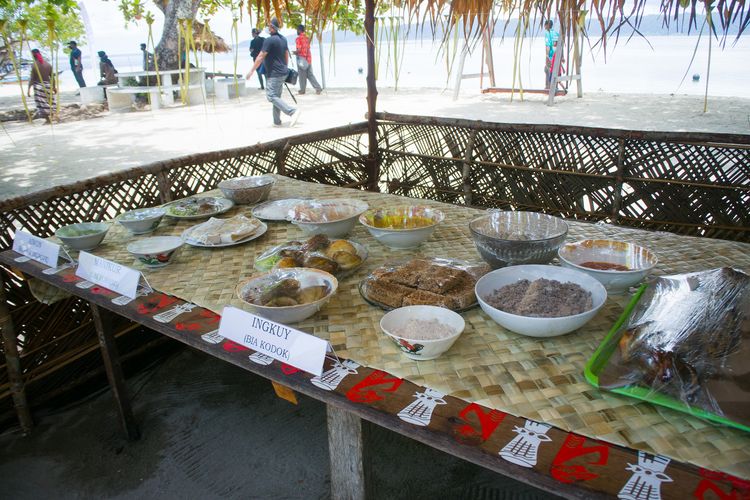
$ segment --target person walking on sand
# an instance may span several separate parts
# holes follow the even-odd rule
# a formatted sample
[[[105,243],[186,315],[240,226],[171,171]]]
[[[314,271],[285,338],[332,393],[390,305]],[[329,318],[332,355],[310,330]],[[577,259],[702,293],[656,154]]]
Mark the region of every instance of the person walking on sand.
[[[280,25],[277,18],[272,18],[268,26],[270,36],[264,40],[262,49],[245,79],[249,79],[262,63],[264,64],[266,75],[266,96],[268,101],[272,103],[273,124],[277,127],[281,126],[281,112],[291,117],[290,126],[295,126],[299,118],[301,110],[290,106],[280,98],[284,84],[289,72],[288,65],[289,54],[287,40],[278,32]]]
[[[56,91],[54,83],[52,80],[53,69],[51,65],[43,59],[41,52],[37,49],[32,49],[31,53],[34,59],[28,86],[27,95],[30,96],[32,87],[34,90],[34,98],[37,111],[34,118],[44,118],[47,123],[51,123],[52,110],[56,107],[55,95]]]
[[[301,24],[297,26],[296,50],[295,52],[299,78],[300,89],[299,94],[305,94],[307,81],[308,79],[318,95],[322,92],[322,88],[314,76],[311,63],[311,58],[310,43],[305,31],[305,26]]]
[[[260,32],[257,28],[253,28],[251,32],[252,36],[252,40],[250,43],[250,55],[254,63],[262,50],[265,38],[260,36]],[[260,84],[260,89],[264,91],[264,85],[263,76],[265,73],[264,66],[265,65],[261,64],[256,71],[257,76]]]
[[[553,59],[556,49],[557,42],[559,38],[559,33],[553,29],[553,23],[551,19],[544,22],[545,36],[545,89],[549,89],[552,79],[552,65]]]
[[[140,49],[143,53],[142,58],[142,66],[144,71],[150,71],[154,70],[155,66],[154,59],[154,54],[148,51],[146,43],[140,43]]]
[[[81,59],[82,55],[81,51],[77,47],[77,42],[75,41],[68,42],[68,46],[71,50],[70,55],[70,63],[71,69],[80,88],[86,87],[86,84],[82,75],[83,69]]]

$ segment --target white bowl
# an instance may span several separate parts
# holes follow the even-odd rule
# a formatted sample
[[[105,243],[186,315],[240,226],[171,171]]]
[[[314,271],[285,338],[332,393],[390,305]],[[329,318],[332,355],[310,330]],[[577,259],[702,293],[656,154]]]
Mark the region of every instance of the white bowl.
[[[55,236],[63,242],[64,244],[73,249],[87,251],[96,248],[103,240],[110,227],[110,224],[99,222],[86,222],[82,223],[77,223],[64,226],[56,230]]]
[[[385,246],[396,249],[405,249],[417,247],[431,236],[438,224],[444,220],[444,215],[441,211],[424,206],[414,205],[372,210],[366,212],[359,216],[359,222],[365,226],[373,237]]]
[[[318,312],[335,293],[338,287],[338,281],[334,276],[324,271],[311,268],[285,268],[271,271],[267,273],[250,278],[239,283],[236,289],[236,294],[246,305],[253,312],[270,320],[283,324],[296,323],[308,318]],[[309,303],[289,306],[265,306],[252,303],[245,298],[246,291],[253,288],[264,288],[284,278],[291,278],[299,280],[301,289],[311,286],[326,285],[330,290],[328,294],[322,298]]]
[[[465,321],[459,314],[448,309],[441,307],[426,305],[405,306],[392,310],[383,316],[380,322],[381,329],[408,358],[415,360],[428,360],[437,358],[451,347],[459,337],[465,328]],[[410,320],[427,321],[436,320],[451,329],[453,333],[445,337],[437,339],[415,339],[395,334],[396,329],[407,324]]]
[[[535,337],[552,337],[562,335],[573,331],[581,327],[594,317],[607,300],[607,292],[603,285],[591,276],[576,270],[547,265],[519,265],[497,269],[480,278],[475,287],[475,290],[481,309],[502,327],[519,334]],[[533,317],[516,315],[498,309],[488,304],[485,299],[497,289],[524,279],[533,281],[542,278],[558,281],[562,283],[575,283],[592,294],[592,309],[576,315],[559,317]]]
[[[355,226],[358,216],[369,208],[367,203],[356,199],[327,199],[325,200],[305,200],[295,205],[289,212],[288,218],[293,224],[298,225],[307,235],[324,234],[332,238],[341,238],[348,234]]]
[[[158,207],[138,209],[125,212],[118,217],[117,221],[134,235],[148,233],[154,231],[159,224],[161,220],[166,213],[165,209]]]
[[[275,182],[275,178],[269,175],[264,175],[260,176],[247,176],[223,180],[217,185],[225,197],[238,204],[253,204],[258,203],[268,198],[270,192]]]
[[[617,294],[626,292],[629,288],[637,284],[646,277],[658,262],[656,255],[646,248],[631,243],[618,241],[589,239],[580,241],[562,246],[558,251],[558,255],[563,266],[581,271],[593,277],[603,284],[609,293]],[[609,270],[595,269],[581,264],[592,262],[625,266],[629,270]]]
[[[165,266],[170,263],[176,252],[183,244],[182,238],[175,236],[156,236],[142,239],[131,243],[127,246],[127,250],[131,253],[135,255],[139,262],[149,268],[157,268]]]

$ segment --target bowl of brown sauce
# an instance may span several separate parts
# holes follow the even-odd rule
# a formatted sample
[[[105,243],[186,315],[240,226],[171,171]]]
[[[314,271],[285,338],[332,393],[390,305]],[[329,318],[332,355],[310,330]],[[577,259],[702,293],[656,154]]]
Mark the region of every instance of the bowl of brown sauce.
[[[656,255],[648,249],[630,242],[598,239],[588,239],[564,245],[558,251],[559,260],[563,266],[585,272],[603,284],[609,293],[623,293],[640,282],[648,275],[658,262]]]

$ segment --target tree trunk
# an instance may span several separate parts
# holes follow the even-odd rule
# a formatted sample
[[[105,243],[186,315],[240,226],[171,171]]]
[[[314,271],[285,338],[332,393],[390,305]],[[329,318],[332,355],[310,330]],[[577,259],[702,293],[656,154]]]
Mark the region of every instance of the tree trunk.
[[[158,44],[155,49],[155,53],[158,60],[159,69],[177,69],[179,60],[178,48],[179,22],[180,19],[195,19],[199,4],[199,0],[167,0],[163,3],[157,0],[155,4],[163,13],[165,17],[162,36]],[[181,51],[185,51],[185,41],[181,40]],[[186,56],[185,60],[190,60]]]

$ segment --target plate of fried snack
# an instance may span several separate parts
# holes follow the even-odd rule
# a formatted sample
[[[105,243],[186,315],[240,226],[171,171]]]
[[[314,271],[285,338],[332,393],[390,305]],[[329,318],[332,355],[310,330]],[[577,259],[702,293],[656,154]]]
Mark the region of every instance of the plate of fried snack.
[[[387,310],[414,305],[431,305],[443,307],[460,312],[476,306],[478,302],[474,291],[477,280],[491,269],[485,264],[471,264],[464,261],[440,258],[417,258],[395,265],[389,265],[378,268],[360,282],[359,289],[363,298],[371,304]]]
[[[322,270],[341,278],[349,275],[358,269],[367,258],[368,254],[366,247],[359,243],[351,240],[329,238],[325,235],[319,234],[304,241],[291,241],[274,247],[266,251],[255,260],[255,270],[264,271],[268,270],[300,267],[311,268]]]

